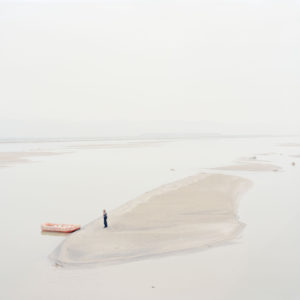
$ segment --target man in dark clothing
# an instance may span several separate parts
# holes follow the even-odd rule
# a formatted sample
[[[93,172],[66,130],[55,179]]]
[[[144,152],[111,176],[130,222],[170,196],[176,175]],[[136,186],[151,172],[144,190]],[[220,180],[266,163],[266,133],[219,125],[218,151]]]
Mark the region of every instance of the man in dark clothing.
[[[104,224],[104,228],[107,228],[108,227],[107,222],[107,214],[106,210],[103,210],[103,214]]]

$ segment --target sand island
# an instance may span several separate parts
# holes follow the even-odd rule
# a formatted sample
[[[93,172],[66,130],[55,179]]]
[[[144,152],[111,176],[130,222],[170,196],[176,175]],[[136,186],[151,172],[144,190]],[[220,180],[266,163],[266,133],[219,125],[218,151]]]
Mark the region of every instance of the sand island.
[[[104,230],[102,219],[98,219],[89,224],[79,231],[69,236],[49,257],[57,264],[64,266],[77,266],[91,264],[103,265],[127,262],[138,260],[145,258],[198,250],[204,247],[215,245],[236,238],[244,226],[239,220],[237,213],[238,201],[241,196],[251,185],[251,181],[241,177],[219,174],[199,174],[162,186],[131,201],[112,212],[109,220],[110,224],[109,228]]]

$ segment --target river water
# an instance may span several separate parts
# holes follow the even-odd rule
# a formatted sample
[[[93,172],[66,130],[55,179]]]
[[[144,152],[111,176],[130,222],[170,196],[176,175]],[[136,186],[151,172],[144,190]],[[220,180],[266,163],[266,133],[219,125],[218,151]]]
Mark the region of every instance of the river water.
[[[199,299],[199,294],[208,299],[232,300],[239,299],[299,299],[297,280],[300,276],[298,268],[300,248],[299,238],[300,186],[300,159],[291,155],[300,155],[300,138],[206,138],[194,140],[120,141],[81,141],[71,140],[56,142],[0,142],[0,152],[51,151],[58,155],[28,157],[29,162],[12,164],[0,170],[1,230],[1,299],[66,299],[66,295],[71,299],[98,299],[98,295],[93,292],[93,279],[83,283],[81,288],[86,291],[81,294],[76,286],[85,278],[102,275],[100,270],[73,271],[70,281],[70,273],[53,267],[46,257],[65,237],[40,233],[40,224],[47,221],[80,224],[84,225],[100,216],[103,208],[109,211],[146,192],[161,185],[200,172],[216,172],[243,176],[252,180],[255,185],[242,199],[239,211],[240,219],[248,225],[238,243],[192,254],[124,265],[123,272],[128,271],[137,281],[142,280],[138,274],[144,270],[148,275],[142,276],[146,282],[151,274],[156,278],[156,283],[164,287],[156,296],[144,290],[132,288],[129,281],[126,285],[116,280],[114,284],[133,298],[166,299]],[[260,160],[265,160],[283,167],[283,172],[250,172],[216,171],[211,168],[235,163],[238,158],[255,156]],[[153,265],[162,270],[176,268],[180,274],[187,273],[191,276],[178,277],[162,272],[154,272]],[[114,266],[106,270],[107,280],[102,282],[110,288],[109,279],[115,278],[114,271],[119,267]],[[118,299],[118,292],[104,289],[100,291],[112,299]],[[69,291],[63,289],[61,279],[68,280]],[[295,143],[288,146],[281,146],[286,143]],[[291,165],[292,160],[296,162],[296,167]],[[195,269],[195,260],[199,267]],[[201,285],[195,278],[201,279]],[[176,286],[179,280],[181,287]],[[164,276],[170,276],[167,281]]]

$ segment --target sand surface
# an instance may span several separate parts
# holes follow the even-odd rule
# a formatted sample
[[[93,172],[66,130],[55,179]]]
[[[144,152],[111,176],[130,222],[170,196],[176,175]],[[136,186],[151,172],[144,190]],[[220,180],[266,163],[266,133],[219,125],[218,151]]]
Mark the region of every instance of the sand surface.
[[[262,163],[238,163],[240,164],[226,166],[222,167],[215,168],[213,169],[220,170],[239,171],[261,172],[280,171],[281,169],[280,167],[272,164]]]
[[[26,152],[0,152],[0,167],[6,167],[12,164],[19,163],[26,163],[31,161],[30,158],[35,157],[48,156],[61,154],[63,153],[44,151],[30,151]]]
[[[166,141],[135,141],[137,142],[133,142],[113,143],[97,143],[89,144],[81,145],[83,144],[72,145],[67,148],[78,149],[108,149],[131,148],[146,147],[160,145],[164,143],[166,143]]]
[[[238,198],[252,185],[250,181],[240,177],[217,174],[199,174],[158,188],[120,207],[109,215],[109,228],[103,229],[103,219],[98,219],[91,223],[81,230],[73,234],[62,243],[49,257],[58,265],[110,264],[120,263],[185,251],[191,251],[236,238],[243,227],[236,214]]]
[[[280,146],[285,147],[300,147],[300,143],[284,143],[280,144]]]

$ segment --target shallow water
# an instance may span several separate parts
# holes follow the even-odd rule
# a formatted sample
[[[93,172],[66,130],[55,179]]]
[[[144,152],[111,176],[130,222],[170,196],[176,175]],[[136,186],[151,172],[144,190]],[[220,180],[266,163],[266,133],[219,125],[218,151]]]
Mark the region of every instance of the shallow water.
[[[40,223],[47,221],[86,224],[99,216],[103,207],[109,211],[155,187],[200,172],[213,172],[209,168],[230,164],[240,157],[256,155],[258,159],[268,160],[283,166],[283,172],[265,173],[216,171],[221,173],[239,175],[252,179],[255,183],[254,187],[242,200],[239,212],[241,219],[247,226],[242,238],[237,245],[216,248],[196,254],[166,258],[152,262],[159,268],[167,267],[175,259],[178,267],[184,272],[187,263],[193,270],[193,274],[208,284],[201,287],[201,293],[209,299],[282,299],[283,295],[292,299],[298,299],[296,281],[300,274],[296,267],[300,262],[298,255],[300,248],[297,232],[300,227],[300,223],[297,218],[300,208],[299,166],[300,160],[289,155],[300,154],[300,147],[281,147],[280,143],[292,142],[299,143],[299,138],[209,138],[200,140],[170,141],[134,147],[93,149],[74,147],[101,143],[95,142],[25,143],[0,143],[0,151],[46,151],[69,152],[61,155],[30,158],[33,162],[16,164],[0,169],[0,196],[2,208],[0,215],[3,224],[0,229],[2,239],[1,254],[1,299],[19,299],[21,294],[23,299],[40,299],[42,294],[29,292],[28,277],[34,288],[34,280],[51,277],[51,288],[62,288],[57,278],[65,277],[66,273],[53,268],[47,260],[47,256],[64,237],[40,234]],[[172,293],[173,288],[157,274],[157,279],[164,287],[164,298],[180,299],[180,293]],[[192,280],[181,279],[190,299],[197,299]],[[148,262],[139,262],[123,268],[136,272],[143,266],[149,273],[153,272]],[[221,288],[216,291],[210,286],[209,277],[214,275],[209,269],[218,267],[218,275],[211,277]],[[81,273],[76,271],[70,283],[81,282]],[[38,289],[49,291],[49,284],[42,280]],[[202,271],[191,267],[195,261],[200,264]],[[75,288],[71,298],[81,300]],[[45,293],[42,299],[50,299],[53,295]],[[276,153],[262,157],[260,153]],[[87,277],[97,271],[87,271]],[[296,167],[291,166],[291,161],[296,161]],[[226,261],[221,260],[226,254]]]

